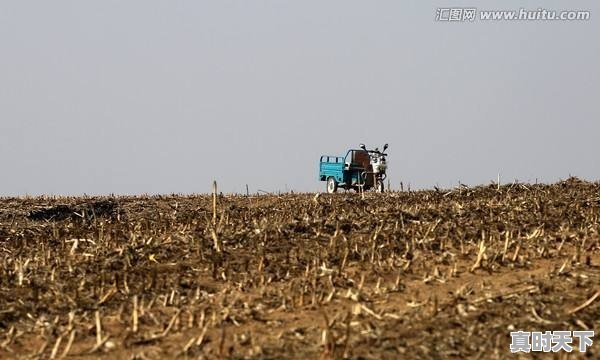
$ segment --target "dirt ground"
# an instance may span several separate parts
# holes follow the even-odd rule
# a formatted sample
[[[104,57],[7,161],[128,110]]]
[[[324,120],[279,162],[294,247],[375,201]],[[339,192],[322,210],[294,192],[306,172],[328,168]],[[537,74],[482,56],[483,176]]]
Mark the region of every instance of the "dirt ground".
[[[50,197],[0,199],[0,359],[102,358],[121,359],[214,358],[251,359],[322,359],[549,358],[600,358],[600,338],[586,352],[516,355],[509,353],[510,331],[599,330],[600,315],[600,184],[571,179],[552,185],[515,184],[379,194],[300,194],[241,196],[217,195],[215,212],[211,195],[186,196],[54,198]]]

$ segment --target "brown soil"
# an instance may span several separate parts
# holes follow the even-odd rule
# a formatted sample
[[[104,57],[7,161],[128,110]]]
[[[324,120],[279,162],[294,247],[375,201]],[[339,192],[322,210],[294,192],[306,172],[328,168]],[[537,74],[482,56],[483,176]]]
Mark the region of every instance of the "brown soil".
[[[572,179],[552,185],[518,184],[445,190],[356,195],[297,194],[253,196],[218,196],[215,225],[211,196],[108,197],[102,198],[0,198],[0,358],[145,359],[186,358],[367,358],[518,358],[509,352],[510,331],[571,330],[598,329],[600,318],[600,297],[586,304],[600,289],[600,185]],[[600,345],[595,343],[585,355],[600,358]],[[536,353],[527,355],[544,359],[548,354]],[[571,358],[584,356],[574,351]]]

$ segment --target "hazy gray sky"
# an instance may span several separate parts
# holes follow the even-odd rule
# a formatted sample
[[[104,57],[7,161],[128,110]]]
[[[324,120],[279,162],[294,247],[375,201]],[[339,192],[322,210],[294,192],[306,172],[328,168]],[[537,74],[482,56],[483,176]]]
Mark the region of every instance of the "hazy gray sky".
[[[598,135],[600,131],[600,6],[598,1],[285,1],[281,0],[197,1],[16,1],[0,0],[0,195],[207,192],[215,178],[224,192],[265,190],[323,191],[325,185],[317,180],[319,154],[340,154],[362,142],[374,146],[389,142],[389,176],[394,188],[402,181],[415,187],[454,186],[460,181],[469,184],[489,183],[500,172],[504,181],[553,181],[573,175],[592,180],[600,179]],[[466,7],[485,9],[590,9],[591,20],[576,22],[435,22],[436,7]]]

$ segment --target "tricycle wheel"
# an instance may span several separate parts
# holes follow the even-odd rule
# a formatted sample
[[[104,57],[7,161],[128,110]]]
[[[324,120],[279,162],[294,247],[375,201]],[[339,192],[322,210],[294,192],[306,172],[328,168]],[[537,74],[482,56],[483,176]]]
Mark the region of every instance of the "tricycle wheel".
[[[334,193],[337,191],[338,185],[334,177],[329,177],[327,180],[327,192],[330,193]]]
[[[375,187],[375,191],[381,193],[385,192],[384,191],[384,184],[382,179],[377,179]]]

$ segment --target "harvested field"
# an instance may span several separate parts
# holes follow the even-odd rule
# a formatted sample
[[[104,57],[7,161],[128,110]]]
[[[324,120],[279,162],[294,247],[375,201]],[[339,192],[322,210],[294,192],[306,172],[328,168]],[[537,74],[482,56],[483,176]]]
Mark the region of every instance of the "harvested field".
[[[593,298],[600,290],[600,184],[571,179],[553,185],[514,184],[413,192],[368,193],[363,200],[358,194],[298,194],[250,196],[218,196],[215,215],[211,196],[102,197],[74,198],[6,198],[0,200],[0,358],[145,359],[182,358],[367,358],[509,358],[510,331],[577,330],[600,328],[600,298]],[[586,355],[600,358],[600,341],[596,336]],[[569,357],[584,357],[575,351]]]

